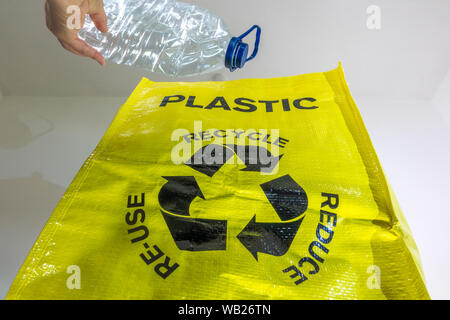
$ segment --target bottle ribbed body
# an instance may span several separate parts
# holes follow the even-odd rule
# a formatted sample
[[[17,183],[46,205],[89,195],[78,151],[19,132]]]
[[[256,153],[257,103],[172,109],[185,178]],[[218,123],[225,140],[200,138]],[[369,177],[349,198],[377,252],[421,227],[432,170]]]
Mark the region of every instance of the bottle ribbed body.
[[[106,60],[119,64],[139,67],[153,72],[157,72],[172,76],[192,76],[224,68],[225,53],[231,36],[222,19],[206,9],[189,4],[172,0],[104,0],[105,11],[107,15],[109,32],[104,34],[97,30],[91,19],[87,17],[83,28],[79,32],[79,36],[102,54]]]

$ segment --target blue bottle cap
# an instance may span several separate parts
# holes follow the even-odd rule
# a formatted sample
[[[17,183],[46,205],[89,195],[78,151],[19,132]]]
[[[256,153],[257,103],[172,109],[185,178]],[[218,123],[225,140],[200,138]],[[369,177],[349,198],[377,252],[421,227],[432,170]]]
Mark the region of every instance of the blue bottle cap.
[[[233,71],[244,66],[246,62],[251,60],[257,55],[259,45],[261,30],[259,26],[255,25],[239,37],[233,37],[230,41],[226,52],[225,59],[225,66],[231,71]],[[257,30],[254,50],[251,56],[247,58],[249,50],[249,45],[241,40],[255,29]]]

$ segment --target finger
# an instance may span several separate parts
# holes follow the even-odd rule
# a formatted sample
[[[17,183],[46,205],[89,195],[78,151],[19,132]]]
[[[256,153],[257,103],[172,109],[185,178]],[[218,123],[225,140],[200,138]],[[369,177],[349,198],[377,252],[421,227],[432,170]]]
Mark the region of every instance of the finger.
[[[91,58],[98,62],[98,63],[103,66],[107,63],[106,62],[103,56],[96,50],[90,46],[84,41],[80,39],[75,39],[68,42],[66,40],[66,44],[70,46],[76,53],[82,56]]]
[[[95,25],[100,31],[105,33],[108,32],[107,19],[106,12],[105,14],[103,0],[97,0],[91,1],[93,0],[89,1],[89,14],[91,18]]]
[[[58,40],[63,48],[70,52],[75,54],[79,56],[83,56],[81,54],[76,51],[75,50],[71,45],[61,40]]]
[[[47,0],[46,0],[44,6],[45,13],[46,17],[46,25],[49,30],[51,30],[51,26],[50,13],[50,8],[48,3]]]

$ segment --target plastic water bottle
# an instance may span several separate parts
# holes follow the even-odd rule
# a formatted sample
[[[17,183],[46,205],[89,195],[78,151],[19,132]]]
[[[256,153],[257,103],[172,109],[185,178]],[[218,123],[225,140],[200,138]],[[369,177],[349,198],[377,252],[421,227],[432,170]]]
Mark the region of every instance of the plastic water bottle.
[[[172,76],[192,76],[214,71],[226,67],[231,71],[242,68],[246,62],[254,58],[257,54],[261,30],[259,26],[255,25],[239,37],[233,37],[222,19],[206,9],[193,5],[173,0],[104,0],[104,6],[108,19],[109,32],[105,34],[98,31],[90,18],[86,17],[85,25],[79,32],[79,37],[104,55],[105,59],[115,63],[139,67],[153,72],[157,72]],[[241,40],[253,30],[257,31],[253,54],[249,55],[249,45]]]

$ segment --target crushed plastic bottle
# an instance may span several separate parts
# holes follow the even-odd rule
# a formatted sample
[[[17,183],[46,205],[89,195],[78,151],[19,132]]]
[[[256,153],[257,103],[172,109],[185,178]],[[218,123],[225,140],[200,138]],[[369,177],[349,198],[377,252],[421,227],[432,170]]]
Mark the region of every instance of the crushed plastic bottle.
[[[119,64],[139,67],[150,71],[178,77],[185,76],[192,76],[215,71],[225,67],[233,71],[244,66],[246,62],[254,58],[257,54],[261,29],[255,25],[242,35],[233,38],[222,19],[206,9],[193,5],[173,0],[104,0],[104,6],[108,19],[109,32],[104,34],[98,31],[91,19],[86,17],[85,25],[79,32],[79,37],[84,40],[103,55],[106,60]],[[257,32],[254,52],[248,57],[249,46],[241,40],[255,28]]]

